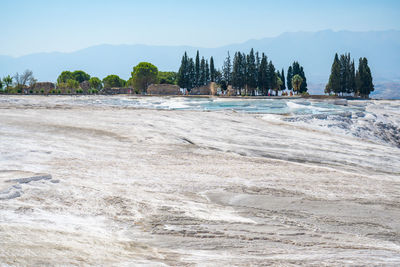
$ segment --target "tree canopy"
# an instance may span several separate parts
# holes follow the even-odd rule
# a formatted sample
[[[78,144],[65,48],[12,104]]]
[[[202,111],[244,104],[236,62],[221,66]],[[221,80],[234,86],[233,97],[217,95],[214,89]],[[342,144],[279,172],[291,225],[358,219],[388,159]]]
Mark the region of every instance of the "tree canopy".
[[[328,83],[325,88],[325,93],[329,94],[334,93],[335,95],[344,94],[351,94],[358,95],[362,97],[368,97],[370,93],[374,90],[374,86],[372,82],[372,77],[370,69],[368,66],[368,62],[366,58],[360,58],[359,63],[358,69],[356,72],[355,67],[354,60],[351,60],[350,53],[339,55],[335,54],[334,60],[331,68],[331,72]]]
[[[81,70],[77,70],[73,72],[69,71],[64,71],[59,75],[57,79],[57,83],[61,84],[62,83],[66,83],[68,79],[75,80],[79,83],[81,83],[84,81],[89,81],[90,79],[90,75],[85,72]]]
[[[90,79],[90,75],[85,72],[81,70],[77,70],[73,72],[72,71],[72,76],[74,80],[79,81],[77,82],[82,83],[84,81],[89,81]]]
[[[359,64],[358,69],[355,76],[355,85],[356,83],[355,90],[356,94],[360,95],[361,97],[366,98],[368,97],[370,93],[374,91],[374,86],[371,71],[368,65],[368,61],[365,57],[359,59]]]
[[[126,82],[117,75],[108,75],[107,77],[103,78],[102,82],[103,82],[105,88],[120,87],[124,87]]]
[[[155,83],[157,82],[158,72],[158,71],[157,67],[150,63],[146,62],[140,62],[138,65],[133,68],[133,72],[131,73],[133,82],[135,89],[142,90],[140,91],[145,92],[150,84]]]
[[[177,73],[175,72],[165,72],[159,71],[158,74],[158,82],[161,84],[176,84],[177,82]]]
[[[100,90],[102,87],[102,81],[97,77],[91,77],[89,80],[90,87],[93,89]]]

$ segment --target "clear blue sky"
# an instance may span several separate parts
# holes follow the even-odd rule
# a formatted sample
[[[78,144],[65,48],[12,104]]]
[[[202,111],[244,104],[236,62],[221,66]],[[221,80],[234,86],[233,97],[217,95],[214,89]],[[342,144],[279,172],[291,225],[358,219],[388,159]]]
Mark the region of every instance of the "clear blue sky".
[[[256,39],[275,36],[288,31],[315,31],[328,29],[360,31],[400,29],[400,0],[333,0],[329,1],[305,0],[200,0],[196,1],[184,0],[109,0],[0,0],[0,55],[18,56],[32,53],[57,51],[68,52],[100,44],[138,44],[161,45],[188,45],[204,47],[215,47],[233,43],[243,42],[249,39]]]

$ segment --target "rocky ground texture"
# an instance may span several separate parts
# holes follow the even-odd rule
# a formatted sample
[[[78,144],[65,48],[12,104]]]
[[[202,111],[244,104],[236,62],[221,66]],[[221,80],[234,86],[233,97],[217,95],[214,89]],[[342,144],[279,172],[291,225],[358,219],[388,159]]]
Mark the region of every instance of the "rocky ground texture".
[[[211,112],[143,109],[59,104],[59,97],[35,97],[7,96],[0,106],[0,263],[8,266],[85,265],[124,266],[129,265],[204,265],[241,266],[245,265],[314,266],[375,265],[400,266],[400,150],[396,144],[396,133],[388,135],[388,142],[378,135],[386,136],[379,127],[374,128],[364,122],[366,116],[351,117],[350,128],[357,124],[351,135],[341,126],[349,117],[332,124],[324,118],[296,118],[291,116],[252,114],[224,111]],[[370,102],[365,110],[379,118],[387,105],[398,105],[396,101],[386,104]],[[386,112],[394,128],[398,129],[399,112]],[[378,134],[354,134],[362,125]]]

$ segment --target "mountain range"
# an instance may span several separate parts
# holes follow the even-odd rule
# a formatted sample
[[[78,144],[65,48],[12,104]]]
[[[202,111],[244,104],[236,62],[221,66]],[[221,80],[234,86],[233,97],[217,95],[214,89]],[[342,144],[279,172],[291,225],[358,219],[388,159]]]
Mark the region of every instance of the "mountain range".
[[[93,76],[103,78],[110,74],[116,74],[125,79],[129,78],[134,65],[142,61],[151,62],[163,71],[177,71],[183,54],[186,50],[189,56],[194,57],[197,50],[206,58],[214,57],[216,67],[220,68],[229,51],[232,58],[235,51],[249,52],[253,48],[261,53],[265,53],[278,70],[284,68],[286,73],[289,65],[296,59],[303,66],[311,88],[318,91],[323,91],[322,85],[327,82],[335,52],[342,53],[350,52],[355,61],[357,67],[359,57],[367,57],[370,65],[374,80],[379,83],[400,81],[400,30],[359,32],[326,30],[317,32],[288,32],[275,37],[256,40],[251,40],[241,43],[214,48],[206,48],[186,46],[118,45],[99,45],[68,53],[55,52],[47,53],[37,53],[18,57],[0,56],[0,77],[29,69],[33,71],[35,77],[40,81],[56,81],[58,75],[64,70],[83,70]]]

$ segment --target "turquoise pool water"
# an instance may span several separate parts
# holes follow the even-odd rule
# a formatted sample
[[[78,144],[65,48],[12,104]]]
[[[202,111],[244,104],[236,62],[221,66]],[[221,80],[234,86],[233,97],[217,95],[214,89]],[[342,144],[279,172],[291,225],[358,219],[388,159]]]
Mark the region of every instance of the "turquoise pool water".
[[[346,106],[334,104],[334,101],[330,100],[321,101],[300,99],[235,99],[209,98],[196,98],[174,97],[115,97],[85,98],[74,99],[75,104],[102,106],[111,106],[141,108],[156,109],[179,110],[213,111],[232,110],[239,112],[271,114],[328,114],[341,113],[347,111],[365,111],[364,103],[350,104]]]

